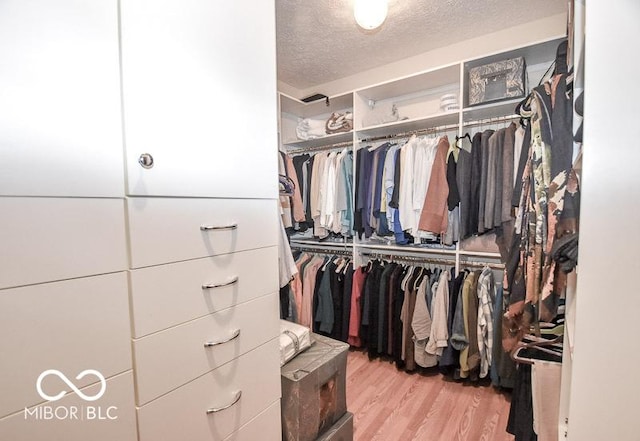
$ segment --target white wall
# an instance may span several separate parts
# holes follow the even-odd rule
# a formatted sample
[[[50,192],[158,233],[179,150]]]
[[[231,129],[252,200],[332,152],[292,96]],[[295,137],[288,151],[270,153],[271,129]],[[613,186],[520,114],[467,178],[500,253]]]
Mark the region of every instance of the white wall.
[[[640,293],[636,279],[640,273],[640,260],[637,253],[640,248],[640,148],[637,144],[635,131],[640,120],[640,88],[637,80],[640,64],[637,55],[637,46],[640,39],[640,3],[636,0],[620,0],[615,2],[589,1],[586,8],[585,101],[584,152],[578,284],[577,288],[576,325],[569,421],[569,440],[574,441],[608,440],[623,441],[640,440]]]
[[[479,37],[454,44],[372,69],[347,77],[320,85],[305,89],[298,89],[280,81],[278,83],[278,90],[292,97],[301,98],[316,93],[322,93],[328,96],[333,96],[352,91],[359,88],[405,76],[424,70],[495,52],[501,52],[511,48],[566,35],[566,14],[562,13]]]

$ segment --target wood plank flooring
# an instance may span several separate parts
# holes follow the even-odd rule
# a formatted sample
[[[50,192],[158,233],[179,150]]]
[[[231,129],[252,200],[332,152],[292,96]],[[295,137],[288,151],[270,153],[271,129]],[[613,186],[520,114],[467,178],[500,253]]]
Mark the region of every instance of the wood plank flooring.
[[[513,441],[514,437],[505,431],[509,412],[509,396],[490,386],[475,386],[470,384],[447,381],[439,373],[427,374],[399,372],[394,365],[387,361],[376,360],[370,361],[364,352],[351,350],[348,355],[347,368],[347,409],[354,414],[354,441]]]

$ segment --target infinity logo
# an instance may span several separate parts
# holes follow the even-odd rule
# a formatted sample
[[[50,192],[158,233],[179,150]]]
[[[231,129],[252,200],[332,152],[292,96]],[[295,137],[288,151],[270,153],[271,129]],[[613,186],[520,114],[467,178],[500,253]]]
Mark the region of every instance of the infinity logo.
[[[62,391],[56,395],[52,396],[46,394],[42,389],[42,382],[44,378],[50,375],[54,375],[61,379],[65,383],[79,396],[86,401],[95,401],[101,398],[104,394],[106,390],[106,379],[99,371],[92,369],[84,370],[75,377],[76,380],[80,380],[88,375],[94,375],[100,380],[101,388],[97,394],[93,396],[87,396],[80,390],[63,374],[59,371],[54,369],[49,369],[40,374],[37,380],[36,387],[39,395],[44,399],[50,401],[57,401],[64,397],[67,393],[66,391]]]

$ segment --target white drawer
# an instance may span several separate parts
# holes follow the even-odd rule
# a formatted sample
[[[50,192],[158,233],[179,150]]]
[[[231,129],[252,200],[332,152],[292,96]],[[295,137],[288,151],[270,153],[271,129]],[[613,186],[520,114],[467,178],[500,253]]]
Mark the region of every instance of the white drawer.
[[[85,369],[95,369],[108,377],[131,369],[130,331],[126,273],[122,272],[113,274],[4,290],[0,291],[0,343],[0,418],[23,408],[37,404],[43,401],[36,389],[36,383],[40,374],[46,370],[57,369],[69,378],[74,378]],[[42,383],[43,390],[72,390],[58,379],[48,376]],[[78,387],[86,386],[97,379],[90,375],[81,380],[73,380]]]
[[[0,288],[5,288],[125,270],[127,266],[123,199],[36,198],[0,198],[0,242],[2,249],[0,256]]]
[[[233,307],[179,326],[134,341],[134,356],[136,364],[137,404],[142,405],[214,369],[278,336],[279,330],[278,312],[279,298],[275,293]],[[206,343],[215,344],[207,348]]]
[[[132,373],[130,371],[106,380],[104,395],[94,401],[86,401],[75,393],[68,394],[59,400],[47,402],[26,411],[22,409],[18,412],[0,420],[0,439],[10,441],[137,441]],[[102,386],[100,382],[80,389],[82,393],[90,398],[98,394]],[[61,389],[52,390],[53,395]]]
[[[139,441],[219,441],[228,436],[245,424],[279,398],[281,394],[279,360],[279,346],[276,338],[269,342],[172,392],[138,409]],[[228,408],[215,413],[207,414],[208,409],[224,407],[231,404],[241,390],[241,398]]]
[[[134,337],[138,338],[212,313],[278,290],[278,247],[270,247],[253,250],[152,267],[138,269],[130,271],[130,279],[132,291],[132,310]],[[207,284],[222,285],[235,280],[235,283],[208,289],[202,287]]]
[[[223,441],[281,441],[282,437],[281,426],[281,413],[280,401],[278,400],[267,409],[244,426]]]
[[[160,264],[229,253],[244,250],[277,245],[278,223],[277,204],[275,200],[194,199],[149,198],[127,198],[128,209],[132,268],[137,268]],[[204,231],[200,228],[215,228]]]

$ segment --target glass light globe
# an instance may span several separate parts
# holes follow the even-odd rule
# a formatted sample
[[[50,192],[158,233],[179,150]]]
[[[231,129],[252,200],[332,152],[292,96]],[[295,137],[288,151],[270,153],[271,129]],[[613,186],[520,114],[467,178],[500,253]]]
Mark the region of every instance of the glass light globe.
[[[380,26],[386,18],[388,10],[388,0],[354,0],[354,16],[358,25],[364,29],[371,30]]]

